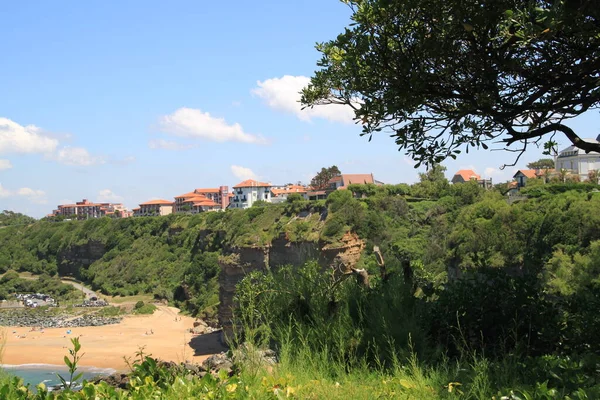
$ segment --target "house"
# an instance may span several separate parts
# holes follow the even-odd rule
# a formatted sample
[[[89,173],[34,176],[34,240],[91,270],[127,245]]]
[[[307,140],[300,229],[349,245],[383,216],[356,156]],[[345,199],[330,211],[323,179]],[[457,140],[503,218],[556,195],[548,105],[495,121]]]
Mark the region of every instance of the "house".
[[[573,145],[568,147],[560,152],[555,161],[555,166],[557,170],[566,170],[572,174],[579,175],[579,177],[582,181],[588,179],[588,172],[592,170],[596,171],[600,171],[600,153],[596,152],[591,152],[587,153],[583,150],[578,148]],[[587,142],[596,143],[600,143],[600,135],[595,139],[588,138],[583,140]]]
[[[53,215],[58,216],[75,216],[79,218],[96,218],[106,216],[114,215],[116,211],[123,212],[127,209],[120,203],[95,203],[85,199],[74,204],[68,204],[58,205],[56,210],[53,211]]]
[[[230,195],[228,190],[228,186],[221,186],[218,188],[201,188],[175,197],[174,210],[175,213],[186,213],[191,212],[193,213],[205,211],[214,211],[227,208],[230,201]]]
[[[479,185],[485,189],[490,189],[492,186],[492,179],[482,179],[481,176],[474,171],[470,169],[463,169],[455,173],[451,181],[453,184],[466,183],[464,182],[476,181]]]
[[[136,216],[161,216],[168,215],[173,213],[173,202],[171,201],[159,199],[155,199],[139,204],[140,207],[137,211]],[[134,208],[134,213],[136,210]]]
[[[517,183],[517,186],[519,189],[526,186],[526,183],[528,179],[535,179],[538,177],[535,169],[526,169],[528,170],[523,169],[524,170],[518,170],[513,177]]]
[[[383,183],[375,180],[372,173],[370,174],[342,174],[335,177],[330,180],[328,184],[328,190],[332,191],[334,190],[347,189],[348,186],[352,184],[371,184],[382,185]]]
[[[257,182],[256,180],[248,179],[234,186],[234,196],[230,208],[241,208],[243,209],[251,207],[255,202],[260,200],[271,203],[271,183]]]
[[[517,194],[519,190],[518,182],[516,181],[512,181],[508,183],[508,189],[506,193],[509,197],[512,196],[517,195]]]
[[[318,200],[325,200],[330,192],[328,192],[324,190],[309,190],[305,195],[305,199],[313,201]]]
[[[228,186],[221,186],[218,188],[199,188],[194,190],[194,193],[204,196],[208,199],[217,204],[220,208],[225,209],[229,204],[229,195]]]
[[[308,192],[308,188],[304,186],[300,185],[290,185],[280,186],[276,187],[276,186],[271,187],[271,203],[278,203],[285,202],[287,199],[289,194],[293,193],[297,193],[305,197],[306,193]]]

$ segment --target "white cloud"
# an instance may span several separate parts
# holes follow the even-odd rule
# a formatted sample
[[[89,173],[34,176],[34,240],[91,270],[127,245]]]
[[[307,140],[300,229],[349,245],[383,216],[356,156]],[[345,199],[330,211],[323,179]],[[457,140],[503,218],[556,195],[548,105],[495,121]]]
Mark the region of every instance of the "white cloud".
[[[50,157],[60,163],[71,166],[89,166],[99,164],[103,164],[106,162],[102,157],[96,156],[91,155],[85,148],[77,147],[64,147]]]
[[[25,187],[17,190],[16,194],[23,197],[27,198],[30,202],[40,204],[47,204],[46,194],[43,190],[36,190],[29,188]]]
[[[10,169],[12,168],[12,164],[11,164],[10,160],[2,159],[0,159],[0,171]]]
[[[186,150],[195,147],[194,145],[190,144],[182,144],[174,141],[170,141],[162,139],[154,139],[149,141],[148,146],[152,149],[177,150]]]
[[[300,91],[309,84],[310,78],[303,76],[294,76],[286,75],[280,78],[274,78],[256,82],[258,87],[252,90],[252,93],[263,99],[268,106],[276,110],[294,114],[300,119],[304,121],[310,121],[314,118],[321,118],[336,122],[349,123],[353,123],[354,111],[351,107],[337,104],[316,106],[313,108],[305,108],[303,111],[300,102],[301,95]]]
[[[35,190],[30,188],[24,187],[13,191],[5,188],[0,184],[0,198],[15,197],[23,197],[29,200],[30,202],[40,204],[47,204],[46,194],[43,190]]]
[[[0,117],[0,153],[40,154],[44,154],[46,159],[53,160],[66,165],[75,166],[88,166],[98,164],[104,164],[106,161],[103,157],[93,156],[85,148],[68,146],[58,149],[59,143],[59,139],[70,140],[71,134],[61,134],[59,135],[48,132],[43,132],[40,128],[33,125],[23,126],[7,118]],[[7,169],[6,165],[7,160],[0,160],[0,169]]]
[[[104,189],[99,191],[97,199],[100,202],[111,202],[116,203],[123,202],[124,198],[123,197],[116,194],[109,189]]]
[[[245,167],[234,165],[233,164],[230,168],[233,175],[237,178],[241,180],[253,179],[257,181],[258,177],[251,169]]]
[[[0,153],[51,153],[58,147],[58,140],[42,135],[41,129],[33,125],[23,126],[7,118],[0,117]]]
[[[198,109],[193,109],[184,107],[177,110],[172,114],[161,117],[159,122],[161,130],[168,134],[180,137],[202,139],[218,142],[234,141],[238,142],[258,144],[266,144],[267,141],[262,137],[244,132],[243,128],[239,123],[229,124],[222,118],[213,117],[207,112],[203,112]]]
[[[5,189],[0,183],[0,198],[4,198],[8,197],[12,195],[12,191],[11,193],[8,189]]]

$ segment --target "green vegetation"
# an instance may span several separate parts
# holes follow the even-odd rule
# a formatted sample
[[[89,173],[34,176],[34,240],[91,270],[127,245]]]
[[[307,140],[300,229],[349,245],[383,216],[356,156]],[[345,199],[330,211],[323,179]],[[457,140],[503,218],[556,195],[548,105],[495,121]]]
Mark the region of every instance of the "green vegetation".
[[[17,272],[10,270],[0,277],[0,300],[8,299],[13,301],[15,293],[42,293],[47,294],[58,300],[69,299],[74,299],[79,297],[80,293],[71,285],[63,283],[56,277],[51,277],[45,273],[35,278],[29,279],[20,277]]]
[[[496,0],[486,3],[460,0],[435,1],[341,0],[351,8],[351,24],[332,40],[316,45],[322,57],[317,64],[319,69],[303,91],[302,104],[309,107],[330,104],[345,104],[354,108],[356,123],[362,125],[364,135],[391,131],[398,147],[420,164],[432,165],[474,147],[487,149],[489,144],[524,151],[529,142],[544,143],[548,154],[555,146],[554,135],[561,133],[576,146],[587,151],[600,151],[600,144],[582,140],[570,126],[569,120],[597,107],[600,103],[597,78],[600,55],[600,17],[594,1]]]
[[[233,210],[222,213],[117,220],[101,219],[82,222],[39,222],[30,226],[0,229],[0,255],[11,267],[23,256],[33,264],[19,263],[23,270],[37,271],[44,265],[51,270],[60,271],[68,264],[66,254],[87,257],[90,241],[104,246],[98,260],[80,270],[81,277],[104,291],[135,293],[136,312],[152,312],[146,293],[168,298],[189,313],[211,318],[217,308],[219,261],[236,258],[223,249],[263,245],[282,234],[292,241],[320,241],[335,247],[348,232],[356,233],[367,245],[355,269],[368,272],[368,284],[357,274],[343,274],[341,268],[324,270],[312,261],[300,268],[280,267],[266,274],[253,273],[239,284],[236,301],[237,341],[276,349],[280,363],[272,369],[242,361],[233,377],[190,378],[161,369],[150,359],[139,359],[132,386],[119,394],[124,398],[142,398],[159,392],[163,398],[176,398],[178,392],[232,398],[276,398],[289,395],[298,398],[372,398],[373,393],[382,398],[498,398],[513,395],[522,398],[597,398],[600,394],[597,372],[600,322],[597,311],[600,306],[600,194],[594,184],[541,184],[522,191],[529,197],[511,204],[497,190],[485,191],[474,182],[452,185],[444,182],[442,166],[421,175],[415,185],[351,185],[348,191],[334,191],[325,202],[308,202],[294,195],[281,205],[260,204],[248,210]],[[115,390],[105,385],[87,385],[85,390],[101,398],[115,398]],[[101,309],[108,315],[121,313],[119,307]],[[7,282],[15,280],[15,271],[5,274]],[[6,390],[16,392],[18,383],[11,382]]]
[[[27,225],[36,222],[36,219],[20,213],[16,213],[12,211],[5,210],[0,213],[0,227],[15,225]]]
[[[146,304],[142,301],[138,301],[135,305],[133,310],[134,314],[139,314],[144,315],[153,314],[154,312],[157,308],[155,305],[150,303]]]

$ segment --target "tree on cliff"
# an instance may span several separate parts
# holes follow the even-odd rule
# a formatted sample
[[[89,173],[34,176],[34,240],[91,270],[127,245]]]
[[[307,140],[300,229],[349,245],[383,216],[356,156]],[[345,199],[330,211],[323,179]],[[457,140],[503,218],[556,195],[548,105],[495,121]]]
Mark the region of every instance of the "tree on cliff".
[[[316,174],[316,176],[312,178],[310,185],[311,185],[313,189],[326,189],[328,186],[328,182],[333,178],[337,176],[341,175],[341,172],[337,166],[334,165],[328,168],[323,167],[320,172]]]
[[[398,146],[420,164],[432,165],[472,147],[487,149],[490,142],[498,143],[502,149],[517,152],[516,161],[529,145],[543,143],[548,153],[557,145],[553,139],[556,133],[562,133],[576,146],[586,151],[600,151],[600,144],[583,141],[568,124],[568,120],[600,105],[600,10],[592,0],[497,0],[493,1],[431,0],[341,0],[351,8],[353,24],[334,40],[316,45],[322,56],[318,64],[320,68],[302,93],[302,104],[309,107],[325,104],[343,104],[354,108],[355,120],[363,126],[363,136],[384,130],[390,131]]]

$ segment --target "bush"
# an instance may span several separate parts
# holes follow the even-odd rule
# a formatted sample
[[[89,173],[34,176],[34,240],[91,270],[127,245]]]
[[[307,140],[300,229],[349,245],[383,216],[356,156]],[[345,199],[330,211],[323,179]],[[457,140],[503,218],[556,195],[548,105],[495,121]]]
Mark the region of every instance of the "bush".
[[[145,304],[140,307],[135,309],[134,312],[136,314],[149,315],[154,313],[154,311],[158,308],[153,304]]]
[[[145,303],[143,301],[140,301],[136,302],[136,303],[134,307],[135,310],[139,309],[143,307]]]

